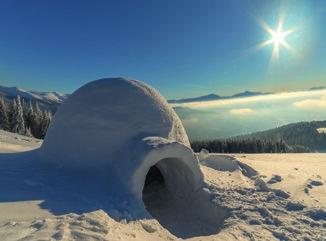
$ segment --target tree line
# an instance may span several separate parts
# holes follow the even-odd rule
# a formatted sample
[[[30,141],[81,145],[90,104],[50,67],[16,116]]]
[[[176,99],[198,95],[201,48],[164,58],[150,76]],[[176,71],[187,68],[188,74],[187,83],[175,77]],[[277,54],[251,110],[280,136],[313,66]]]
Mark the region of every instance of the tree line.
[[[47,110],[42,110],[36,102],[35,106],[30,100],[27,104],[22,98],[18,97],[14,99],[5,101],[0,95],[0,129],[24,135],[41,139],[45,137],[46,132],[52,118],[52,113]]]
[[[295,149],[302,148],[308,149],[312,151],[325,152],[326,150],[326,133],[319,133],[316,129],[326,127],[326,121],[312,121],[310,122],[304,122],[292,123],[287,125],[272,129],[241,136],[236,137],[233,139],[249,139],[270,140],[274,142],[280,140],[281,140],[291,147]]]
[[[249,139],[226,139],[222,140],[218,139],[214,140],[196,141],[192,141],[191,144],[192,149],[196,152],[200,152],[203,148],[210,152],[225,153],[281,153],[304,152],[310,152],[310,149],[300,146],[290,146],[286,144],[283,140],[274,141],[270,140],[252,139],[248,138]]]

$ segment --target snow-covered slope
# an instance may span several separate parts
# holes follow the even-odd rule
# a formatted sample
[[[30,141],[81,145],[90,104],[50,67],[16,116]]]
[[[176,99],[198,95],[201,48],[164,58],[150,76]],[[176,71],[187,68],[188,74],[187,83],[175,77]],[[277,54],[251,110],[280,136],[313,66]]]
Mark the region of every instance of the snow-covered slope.
[[[52,104],[61,104],[68,96],[68,95],[55,92],[42,92],[26,90],[21,88],[0,86],[0,95],[9,98],[14,98],[18,96],[19,96],[25,99],[37,101],[41,101],[45,103]]]
[[[21,152],[30,150],[38,148],[42,143],[42,140],[37,139],[24,136],[18,134],[0,130],[0,152],[2,153]]]
[[[317,128],[317,132],[320,133],[326,134],[326,128]]]

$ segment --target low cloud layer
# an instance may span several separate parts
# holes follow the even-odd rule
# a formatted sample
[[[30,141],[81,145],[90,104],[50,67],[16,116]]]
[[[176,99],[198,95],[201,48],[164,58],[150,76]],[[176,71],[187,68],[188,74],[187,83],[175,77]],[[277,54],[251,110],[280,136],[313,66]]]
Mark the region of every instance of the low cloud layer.
[[[325,109],[326,112],[326,95],[324,96],[323,96],[319,99],[307,99],[299,101],[293,103],[293,106],[300,109],[317,109],[315,108]]]
[[[310,91],[283,93],[242,98],[227,99],[221,100],[191,103],[175,104],[177,112],[184,124],[191,139],[206,139],[223,138],[265,130],[296,122],[319,120],[326,120],[326,90],[320,90],[316,91]]]
[[[325,96],[326,94],[326,90],[321,90],[317,91],[308,91],[288,92],[265,95],[263,95],[250,97],[240,98],[225,99],[212,101],[194,102],[187,103],[173,104],[174,107],[178,107],[177,106],[181,107],[196,108],[196,109],[203,108],[211,108],[231,105],[256,103],[259,102],[282,101],[291,100],[291,99],[296,100],[302,98],[312,99],[313,98],[317,98],[320,96]]]
[[[252,113],[254,111],[250,108],[243,108],[241,109],[232,109],[229,111],[231,114],[240,115],[244,115]]]

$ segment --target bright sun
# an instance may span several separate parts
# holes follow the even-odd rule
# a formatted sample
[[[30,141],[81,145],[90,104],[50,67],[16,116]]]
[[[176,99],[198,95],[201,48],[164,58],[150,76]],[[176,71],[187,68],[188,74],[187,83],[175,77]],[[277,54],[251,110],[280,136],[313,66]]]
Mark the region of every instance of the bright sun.
[[[273,50],[271,60],[274,61],[278,61],[280,53],[280,48],[283,47],[294,52],[294,50],[292,46],[290,46],[286,40],[287,36],[294,32],[294,29],[283,30],[284,18],[281,17],[277,25],[276,29],[272,29],[267,23],[260,19],[258,19],[259,22],[262,27],[266,32],[270,34],[270,39],[260,44],[259,44],[258,48],[263,48],[269,45],[273,45]]]
[[[279,44],[284,43],[285,39],[283,38],[285,37],[284,34],[285,36],[284,32],[280,31],[282,30],[278,30],[274,32],[273,32],[272,36],[272,40],[274,44],[274,45],[278,46]]]

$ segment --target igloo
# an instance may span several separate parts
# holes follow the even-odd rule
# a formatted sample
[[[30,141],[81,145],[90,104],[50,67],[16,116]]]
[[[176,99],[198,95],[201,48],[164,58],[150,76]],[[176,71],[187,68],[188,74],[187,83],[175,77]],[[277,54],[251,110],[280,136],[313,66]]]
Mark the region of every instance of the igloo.
[[[163,178],[165,186],[173,195],[185,198],[198,190],[203,184],[203,178],[197,158],[190,147],[188,138],[180,119],[162,96],[153,88],[139,81],[120,78],[108,78],[94,81],[83,86],[75,92],[64,102],[55,115],[40,151],[42,158],[46,163],[77,172],[85,170],[107,175],[109,183],[114,183],[115,190],[120,190],[118,195],[127,195],[134,202],[138,204],[139,210],[145,210],[142,200],[144,186],[153,179]]]

